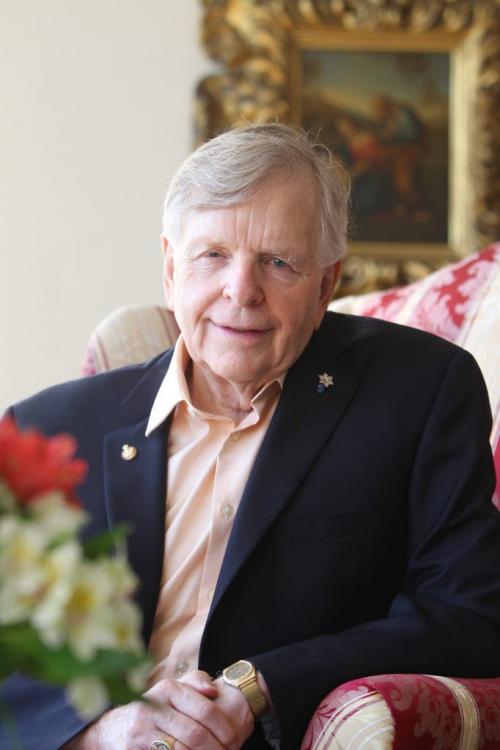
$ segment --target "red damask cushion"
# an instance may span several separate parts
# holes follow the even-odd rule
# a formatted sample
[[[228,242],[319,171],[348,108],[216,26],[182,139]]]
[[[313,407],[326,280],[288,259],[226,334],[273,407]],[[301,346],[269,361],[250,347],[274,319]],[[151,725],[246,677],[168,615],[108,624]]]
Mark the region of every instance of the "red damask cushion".
[[[393,747],[400,750],[498,750],[500,746],[500,679],[455,679],[431,676],[402,674],[370,677],[351,681],[337,688],[327,695],[312,719],[300,750],[368,750],[388,750]]]

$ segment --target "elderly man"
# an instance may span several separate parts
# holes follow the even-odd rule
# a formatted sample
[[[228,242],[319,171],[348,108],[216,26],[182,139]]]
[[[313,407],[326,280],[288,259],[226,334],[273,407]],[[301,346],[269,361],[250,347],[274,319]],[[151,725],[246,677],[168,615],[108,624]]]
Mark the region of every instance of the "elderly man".
[[[303,134],[276,124],[229,131],[196,150],[175,176],[166,199],[163,234],[165,295],[182,331],[174,349],[148,363],[57,387],[14,407],[13,415],[21,425],[35,425],[50,434],[64,429],[74,433],[92,469],[81,495],[93,518],[92,532],[125,519],[133,524],[129,557],[142,583],[139,599],[144,615],[144,637],[155,660],[148,696],[157,702],[111,708],[87,727],[55,691],[16,678],[7,686],[26,750],[211,750],[276,747],[297,750],[311,713],[327,690],[350,678],[382,672],[423,672],[483,676],[500,673],[500,518],[491,504],[493,473],[488,441],[491,415],[479,369],[467,353],[435,337],[378,321],[326,313],[346,246],[348,185],[341,167]]]

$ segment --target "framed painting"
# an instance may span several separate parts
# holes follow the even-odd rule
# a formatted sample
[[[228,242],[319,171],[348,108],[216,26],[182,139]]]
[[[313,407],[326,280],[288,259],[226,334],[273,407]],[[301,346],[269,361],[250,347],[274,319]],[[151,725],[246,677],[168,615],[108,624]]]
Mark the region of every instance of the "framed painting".
[[[442,246],[448,243],[450,212],[453,212],[451,188],[451,153],[453,124],[451,82],[454,68],[449,50],[461,42],[452,35],[440,36],[442,49],[438,49],[434,35],[426,46],[426,39],[418,38],[418,50],[408,50],[409,41],[404,34],[368,35],[351,39],[348,34],[298,33],[300,43],[295,48],[291,69],[290,119],[312,133],[340,157],[352,178],[352,237],[359,243],[399,247],[403,244],[426,244],[439,253]]]
[[[353,187],[351,248],[358,289],[377,288],[411,280],[456,257],[468,254],[500,234],[500,1],[492,0],[343,0],[204,0],[203,41],[210,55],[224,68],[201,81],[197,91],[197,138],[201,141],[239,122],[286,121],[303,127],[339,155],[351,175]]]

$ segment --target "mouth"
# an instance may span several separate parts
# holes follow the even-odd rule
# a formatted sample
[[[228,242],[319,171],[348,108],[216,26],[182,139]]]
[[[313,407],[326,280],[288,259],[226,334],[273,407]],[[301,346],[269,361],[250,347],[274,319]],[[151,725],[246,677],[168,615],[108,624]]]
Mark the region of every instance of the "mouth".
[[[269,327],[243,327],[219,324],[212,321],[212,324],[221,332],[226,335],[238,338],[242,340],[249,339],[257,339],[261,338],[270,332],[273,328]]]

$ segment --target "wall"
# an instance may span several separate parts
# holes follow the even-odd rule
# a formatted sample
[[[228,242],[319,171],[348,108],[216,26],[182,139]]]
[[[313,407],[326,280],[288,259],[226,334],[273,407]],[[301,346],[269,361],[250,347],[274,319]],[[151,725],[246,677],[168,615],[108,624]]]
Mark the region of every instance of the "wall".
[[[0,35],[0,90],[2,94],[0,137],[0,408],[41,388],[78,375],[86,341],[94,326],[106,313],[123,304],[161,301],[160,217],[163,194],[173,173],[192,147],[193,92],[197,80],[212,69],[198,42],[201,0],[71,0],[14,0],[2,0]]]

